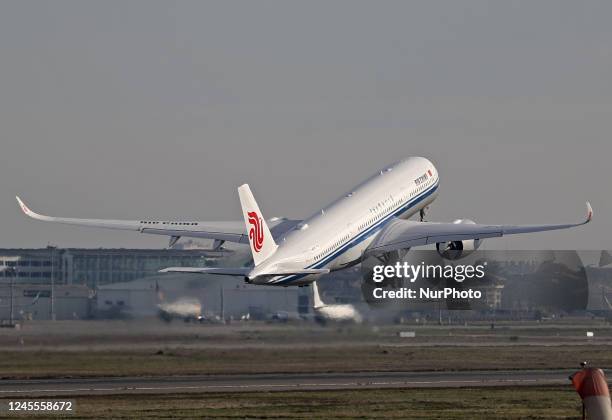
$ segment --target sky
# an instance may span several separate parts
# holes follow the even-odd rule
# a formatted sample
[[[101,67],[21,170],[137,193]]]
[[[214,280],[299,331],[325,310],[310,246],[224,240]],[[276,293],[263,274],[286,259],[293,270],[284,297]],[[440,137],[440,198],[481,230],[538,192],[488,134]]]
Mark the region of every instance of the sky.
[[[432,159],[441,176],[441,193],[429,212],[429,220],[444,221],[467,217],[481,223],[501,224],[574,222],[585,216],[585,201],[590,200],[595,212],[594,222],[580,229],[490,240],[487,247],[507,249],[612,249],[612,209],[610,157],[612,153],[612,2],[604,1],[212,1],[0,1],[0,247],[166,247],[167,238],[50,224],[30,220],[21,214],[13,196],[19,194],[33,210],[57,216],[130,219],[151,218],[211,220],[241,220],[236,187],[248,181],[265,216],[306,217],[387,164],[414,154]]]

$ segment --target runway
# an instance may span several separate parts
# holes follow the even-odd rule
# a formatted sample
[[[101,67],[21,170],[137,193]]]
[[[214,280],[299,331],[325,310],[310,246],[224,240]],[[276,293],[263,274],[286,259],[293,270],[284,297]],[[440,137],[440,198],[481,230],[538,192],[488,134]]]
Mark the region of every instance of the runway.
[[[547,385],[569,385],[568,376],[574,371],[568,370],[536,370],[520,371],[511,371],[421,372],[386,372],[340,373],[286,374],[217,375],[151,377],[118,377],[75,379],[0,380],[0,398],[14,397],[61,396],[128,394],[165,394],[195,392],[233,392],[309,390],[351,389],[396,388],[422,388],[512,386]]]

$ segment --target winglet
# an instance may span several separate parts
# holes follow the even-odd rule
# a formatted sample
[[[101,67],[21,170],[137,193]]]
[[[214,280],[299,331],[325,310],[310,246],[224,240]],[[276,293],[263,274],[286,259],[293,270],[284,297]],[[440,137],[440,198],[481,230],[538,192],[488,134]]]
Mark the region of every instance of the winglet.
[[[593,214],[593,210],[591,205],[587,200],[586,204],[587,208],[587,218],[585,222],[585,224],[590,222],[592,220]]]
[[[38,220],[45,221],[58,221],[56,218],[39,214],[33,211],[21,200],[19,196],[16,196],[16,200],[17,200],[19,204],[21,209],[24,213],[26,215],[31,218]]]
[[[21,200],[19,196],[16,196],[16,199],[19,204],[21,209],[24,213],[26,215],[32,218],[37,219],[43,219],[44,217],[36,213],[29,209],[25,203]]]
[[[22,210],[27,216],[30,211],[29,209],[25,204],[22,200],[21,200],[19,196],[16,196],[16,199]]]

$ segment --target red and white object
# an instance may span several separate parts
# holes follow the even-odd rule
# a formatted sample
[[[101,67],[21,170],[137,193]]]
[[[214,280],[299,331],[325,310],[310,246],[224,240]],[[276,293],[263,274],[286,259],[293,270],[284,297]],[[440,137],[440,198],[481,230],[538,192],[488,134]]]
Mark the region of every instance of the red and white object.
[[[603,370],[596,368],[584,368],[571,376],[572,383],[576,390],[579,394],[583,401],[583,406],[586,410],[586,416],[582,417],[591,420],[612,420],[612,408],[608,385]]]

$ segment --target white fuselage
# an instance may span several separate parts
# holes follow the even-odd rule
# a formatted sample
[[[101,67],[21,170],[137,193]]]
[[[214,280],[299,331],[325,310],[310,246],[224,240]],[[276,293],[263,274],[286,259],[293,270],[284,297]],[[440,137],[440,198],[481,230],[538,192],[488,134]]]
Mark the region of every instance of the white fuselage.
[[[359,263],[363,254],[381,229],[394,218],[408,218],[430,204],[437,196],[439,180],[437,171],[430,161],[421,157],[412,157],[406,160],[387,167],[323,209],[306,219],[295,228],[277,240],[278,248],[272,256],[253,269],[249,276],[254,284],[283,285],[299,285],[311,283],[317,277],[313,275],[257,276],[279,263],[299,266],[303,268],[327,268],[331,270],[337,270]]]

